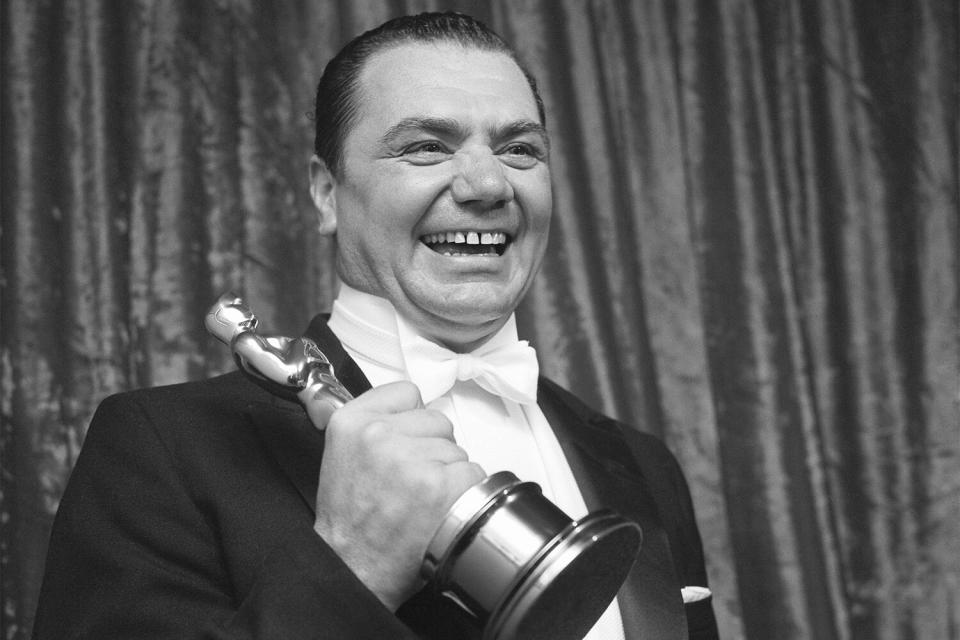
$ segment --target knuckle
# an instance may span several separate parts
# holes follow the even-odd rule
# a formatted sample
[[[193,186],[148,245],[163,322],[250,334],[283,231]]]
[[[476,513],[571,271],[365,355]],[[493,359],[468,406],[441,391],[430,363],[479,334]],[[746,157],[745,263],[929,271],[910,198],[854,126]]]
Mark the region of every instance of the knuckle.
[[[332,415],[327,425],[327,438],[336,437],[346,429],[350,421],[349,412],[345,413],[342,411],[335,411]]]
[[[388,438],[392,431],[390,424],[386,420],[380,419],[375,419],[364,426],[363,428],[358,430],[359,436],[363,445],[372,448],[382,444]]]
[[[467,464],[468,465],[467,476],[472,479],[471,485],[476,484],[483,480],[486,476],[485,470],[476,462],[468,461]]]
[[[453,462],[465,462],[469,461],[468,455],[465,449],[464,449],[458,445],[451,443],[450,450],[449,454]]]
[[[435,496],[439,487],[443,484],[438,476],[436,466],[429,464],[421,464],[408,468],[407,482],[413,495],[417,495],[423,497],[428,497]]]
[[[413,382],[404,380],[394,383],[396,386],[397,392],[405,403],[411,406],[417,406],[421,404],[421,397],[419,389]]]
[[[452,439],[454,432],[453,424],[447,416],[437,410],[425,409],[423,412],[424,418],[438,436],[448,439]]]

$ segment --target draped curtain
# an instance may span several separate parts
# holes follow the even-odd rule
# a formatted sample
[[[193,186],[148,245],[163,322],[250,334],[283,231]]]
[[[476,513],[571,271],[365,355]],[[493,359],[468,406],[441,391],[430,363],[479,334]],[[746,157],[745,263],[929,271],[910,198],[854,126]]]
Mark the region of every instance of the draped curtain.
[[[958,293],[958,6],[954,0],[501,0],[497,1],[5,0],[2,4],[0,291],[0,636],[28,639],[52,519],[93,410],[103,397],[119,390],[199,378],[231,369],[228,353],[202,329],[202,317],[219,292],[242,291],[271,332],[297,335],[313,313],[328,310],[336,289],[332,242],[319,237],[307,190],[313,89],[326,60],[351,36],[397,14],[452,8],[475,14],[510,40],[540,81],[553,143],[555,215],[544,269],[518,315],[521,332],[538,348],[542,370],[603,411],[663,438],[680,459],[693,491],[723,638],[944,640],[960,638],[960,365]]]

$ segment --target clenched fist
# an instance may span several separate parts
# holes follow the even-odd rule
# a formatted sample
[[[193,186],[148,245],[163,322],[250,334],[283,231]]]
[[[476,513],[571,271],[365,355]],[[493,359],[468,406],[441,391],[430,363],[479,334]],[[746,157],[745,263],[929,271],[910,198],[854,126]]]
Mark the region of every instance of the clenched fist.
[[[373,593],[393,611],[422,585],[419,570],[427,546],[449,509],[460,495],[485,477],[484,469],[468,460],[465,451],[454,442],[452,425],[443,414],[424,408],[417,387],[410,382],[396,382],[372,389],[335,411],[326,427],[326,445],[319,476],[315,529]]]

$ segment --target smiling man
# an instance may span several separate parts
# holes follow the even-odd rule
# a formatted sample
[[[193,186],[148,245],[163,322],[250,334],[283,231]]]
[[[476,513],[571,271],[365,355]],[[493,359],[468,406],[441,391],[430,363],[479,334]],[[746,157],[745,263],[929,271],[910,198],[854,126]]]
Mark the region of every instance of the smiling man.
[[[311,425],[299,405],[271,396],[236,373],[201,382],[122,394],[106,400],[95,418],[56,520],[35,633],[35,638],[475,638],[479,629],[452,603],[424,588],[418,570],[428,543],[454,501],[489,472],[507,470],[541,485],[545,494],[575,519],[606,506],[638,522],[644,530],[644,549],[622,590],[586,638],[716,638],[716,631],[690,495],[674,459],[659,441],[594,412],[548,380],[539,377],[535,351],[517,337],[514,311],[528,290],[544,256],[552,209],[548,136],[537,86],[508,46],[485,25],[460,14],[425,14],[393,20],[353,40],[327,66],[317,91],[316,154],[310,164],[310,190],[320,214],[320,232],[336,236],[341,290],[329,317],[318,316],[304,334],[317,342],[356,399],[335,412],[327,425]]]
[[[312,166],[313,195],[323,217],[322,229],[338,236],[338,272],[348,286],[389,300],[398,312],[428,338],[462,352],[478,345],[502,327],[522,298],[539,267],[545,248],[552,206],[546,130],[527,79],[507,53],[442,41],[395,44],[368,58],[359,76],[354,121],[346,133],[341,158],[324,157],[331,153],[321,147]]]

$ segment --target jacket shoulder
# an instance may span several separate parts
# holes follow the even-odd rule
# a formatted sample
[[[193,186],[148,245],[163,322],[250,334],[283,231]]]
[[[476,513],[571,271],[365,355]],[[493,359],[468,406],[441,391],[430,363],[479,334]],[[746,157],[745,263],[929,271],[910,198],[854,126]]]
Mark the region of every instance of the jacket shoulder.
[[[152,404],[165,403],[181,403],[186,402],[202,404],[209,402],[229,402],[236,399],[242,400],[261,399],[272,396],[255,384],[238,370],[221,375],[199,380],[120,391],[105,398],[102,403],[109,405],[115,404],[142,403]]]
[[[202,466],[202,460],[216,461],[237,456],[241,450],[252,450],[259,446],[248,415],[251,405],[266,405],[279,417],[302,414],[301,406],[274,396],[251,381],[239,371],[203,380],[125,391],[108,396],[99,405],[91,421],[83,443],[79,465],[84,457],[84,450],[124,447],[145,447],[157,452],[165,450],[177,467],[188,467],[193,460]]]
[[[639,448],[646,452],[645,458],[660,459],[676,463],[675,457],[660,438],[608,416],[589,406],[568,390],[548,378],[541,376],[539,381],[538,400],[557,403],[581,421],[599,430],[627,440],[632,449]]]
[[[238,416],[251,404],[264,403],[275,405],[280,408],[295,409],[298,405],[274,396],[254,383],[240,372],[236,371],[207,379],[124,391],[109,396],[100,403],[91,426],[99,425],[105,416],[135,413],[153,422],[174,428],[178,425],[195,425],[202,422],[222,422]]]

